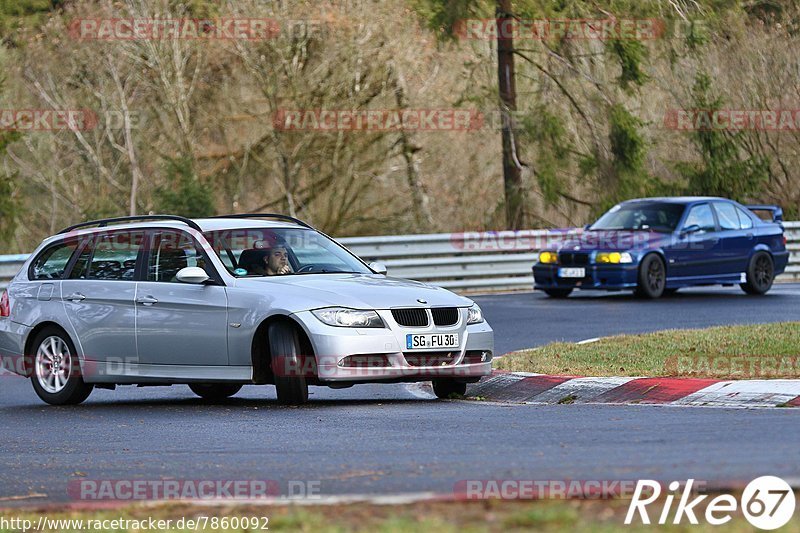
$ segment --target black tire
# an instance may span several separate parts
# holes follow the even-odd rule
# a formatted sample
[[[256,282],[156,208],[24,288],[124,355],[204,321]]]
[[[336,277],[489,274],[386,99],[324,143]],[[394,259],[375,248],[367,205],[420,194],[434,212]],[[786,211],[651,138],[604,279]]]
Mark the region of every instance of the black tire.
[[[238,384],[218,383],[220,384],[206,384],[195,383],[189,384],[189,388],[198,396],[209,401],[220,401],[232,397],[241,390],[242,385]]]
[[[564,289],[545,289],[544,291],[549,297],[557,299],[561,299],[566,298],[572,293],[573,289],[569,288]]]
[[[760,251],[753,255],[748,266],[746,274],[746,282],[739,285],[745,293],[753,295],[763,295],[771,289],[774,281],[774,263],[770,254],[766,252]]]
[[[440,379],[438,380],[433,380],[432,382],[434,393],[439,399],[447,399],[453,397],[462,397],[466,394],[467,385],[466,383],[457,381],[452,379]]]
[[[638,282],[635,293],[642,298],[653,299],[659,298],[664,294],[666,283],[666,268],[664,262],[658,254],[649,254],[644,258],[639,267]]]
[[[70,338],[62,329],[55,327],[47,327],[38,333],[31,344],[31,377],[33,388],[40,399],[51,405],[77,405],[86,400],[93,390],[93,385],[85,383],[82,377],[78,355]],[[61,354],[57,354],[60,362],[48,365],[43,363],[41,367],[41,373],[47,372],[47,368],[51,368],[50,375],[55,373],[51,371],[57,363],[61,369],[63,362],[63,373],[59,372],[59,377],[66,377],[66,383],[57,391],[48,391],[42,383],[49,381],[40,376],[39,351],[44,349],[43,344],[49,339],[55,339],[61,340],[67,351],[61,350]],[[51,345],[49,340],[47,351]],[[65,358],[68,362],[64,363]]]
[[[299,341],[296,329],[290,324],[283,322],[278,322],[270,325],[268,330],[272,369],[277,393],[278,402],[285,405],[302,405],[308,401],[308,387],[306,378],[303,374],[299,349]],[[302,369],[294,373],[293,369]]]

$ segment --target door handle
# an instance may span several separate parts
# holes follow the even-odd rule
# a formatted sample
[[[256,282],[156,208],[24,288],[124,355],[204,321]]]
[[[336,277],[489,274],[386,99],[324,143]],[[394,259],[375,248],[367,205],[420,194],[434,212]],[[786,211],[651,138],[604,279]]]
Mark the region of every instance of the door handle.
[[[66,300],[74,301],[75,302],[82,301],[86,299],[85,295],[84,295],[80,293],[74,293],[70,295],[65,297]]]
[[[747,233],[746,235],[748,239],[753,239],[754,235],[753,233]]]
[[[141,297],[136,299],[136,302],[145,305],[152,305],[158,303],[157,299],[151,296],[144,296],[146,297]]]

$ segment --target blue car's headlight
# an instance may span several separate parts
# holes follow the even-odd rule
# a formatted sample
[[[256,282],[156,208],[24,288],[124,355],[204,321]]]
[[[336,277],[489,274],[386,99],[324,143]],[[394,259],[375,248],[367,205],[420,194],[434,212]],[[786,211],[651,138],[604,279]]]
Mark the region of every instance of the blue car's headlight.
[[[480,323],[484,321],[480,307],[477,304],[473,304],[468,310],[467,324],[475,324]]]
[[[385,327],[384,323],[376,311],[370,310],[359,310],[335,307],[315,310],[311,311],[317,319],[326,324],[331,326],[344,327],[371,328],[381,328]]]
[[[628,252],[601,252],[596,255],[595,261],[599,264],[628,264],[633,263],[633,256]]]

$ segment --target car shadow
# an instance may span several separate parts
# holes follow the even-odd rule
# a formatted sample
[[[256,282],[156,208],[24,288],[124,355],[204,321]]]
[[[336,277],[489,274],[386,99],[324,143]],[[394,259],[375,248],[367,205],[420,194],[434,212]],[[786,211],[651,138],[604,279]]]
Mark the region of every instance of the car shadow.
[[[436,402],[436,398],[403,398],[393,399],[382,398],[378,399],[362,398],[345,399],[323,398],[310,398],[308,403],[300,406],[290,406],[279,404],[277,400],[273,398],[258,399],[252,398],[234,398],[213,402],[197,398],[148,398],[136,399],[128,398],[117,400],[112,398],[99,400],[88,399],[85,403],[75,406],[49,406],[43,403],[37,404],[9,406],[16,413],[42,413],[43,408],[47,414],[51,410],[66,412],[73,412],[77,414],[106,413],[119,413],[118,408],[148,409],[159,408],[169,409],[178,408],[203,408],[203,413],[215,410],[223,410],[227,413],[231,408],[242,409],[253,409],[258,408],[282,410],[287,409],[302,409],[307,410],[319,408],[386,405],[397,406]]]
[[[666,295],[654,300],[640,297],[630,292],[598,292],[592,291],[576,292],[565,299],[554,299],[538,291],[533,293],[537,298],[556,302],[567,302],[571,300],[584,301],[625,301],[646,303],[657,302],[679,301],[683,302],[712,300],[717,301],[729,300],[734,301],[750,301],[755,302],[767,299],[782,299],[791,298],[793,295],[771,292],[761,296],[752,296],[731,288],[730,292],[722,290],[709,290],[705,291],[694,288],[682,290],[674,294]]]

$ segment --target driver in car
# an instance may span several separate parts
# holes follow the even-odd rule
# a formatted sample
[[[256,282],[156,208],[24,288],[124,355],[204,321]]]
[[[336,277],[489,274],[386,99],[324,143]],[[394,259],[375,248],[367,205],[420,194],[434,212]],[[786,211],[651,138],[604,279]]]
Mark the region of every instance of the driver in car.
[[[263,274],[270,276],[277,275],[283,275],[291,273],[291,268],[288,262],[288,253],[285,246],[278,244],[269,249],[269,253],[264,256],[264,263]]]

